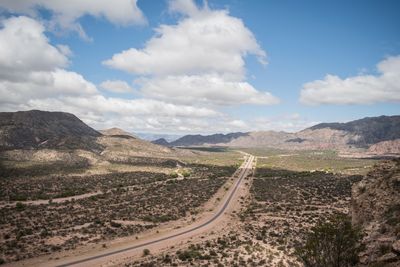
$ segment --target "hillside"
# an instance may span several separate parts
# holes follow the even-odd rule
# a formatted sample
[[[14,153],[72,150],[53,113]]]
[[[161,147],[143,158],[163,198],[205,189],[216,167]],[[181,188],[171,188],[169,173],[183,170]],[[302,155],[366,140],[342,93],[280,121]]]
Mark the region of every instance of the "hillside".
[[[370,153],[378,154],[394,154],[399,153],[400,149],[400,139],[394,139],[396,140],[383,141],[375,144],[371,146],[370,147],[368,150]]]
[[[334,130],[338,130],[343,131],[356,135],[360,137],[359,139],[353,141],[353,144],[360,146],[364,146],[373,144],[384,141],[392,140],[400,138],[400,116],[381,116],[379,117],[368,117],[358,120],[353,121],[346,123],[322,123],[309,128],[311,130],[315,130],[329,128]]]
[[[377,166],[361,181],[353,186],[352,191],[352,219],[354,224],[361,226],[365,234],[362,242],[365,247],[360,256],[361,266],[399,266],[400,262],[400,241],[399,237],[400,223],[400,160],[394,160],[385,162]]]
[[[88,126],[72,114],[61,112],[51,112],[35,110],[29,111],[7,112],[0,112],[0,150],[19,149],[54,148],[69,149],[77,149],[77,148],[95,151],[101,150],[102,146],[96,143],[96,138],[101,136],[102,134]]]

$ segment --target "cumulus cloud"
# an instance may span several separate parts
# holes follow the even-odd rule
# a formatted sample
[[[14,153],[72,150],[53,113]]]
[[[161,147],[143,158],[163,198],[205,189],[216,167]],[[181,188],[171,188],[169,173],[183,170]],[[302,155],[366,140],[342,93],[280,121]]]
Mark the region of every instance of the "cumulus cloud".
[[[108,91],[116,93],[128,93],[133,92],[133,89],[127,82],[119,80],[106,80],[100,84],[100,87]]]
[[[124,115],[132,114],[141,115],[155,114],[168,117],[180,116],[201,117],[218,116],[219,113],[211,109],[171,104],[156,100],[144,99],[137,99],[133,100],[116,98],[107,98],[101,95],[94,84],[86,80],[82,75],[62,68],[68,61],[64,51],[50,44],[44,33],[44,26],[33,19],[21,16],[8,19],[3,21],[3,27],[0,31],[0,75],[0,103],[7,105],[14,105],[25,109],[30,108],[58,109],[74,111],[99,113],[103,112]],[[115,80],[109,80],[102,83],[103,87],[110,90],[126,91],[132,89],[126,82]]]
[[[193,1],[181,0],[173,0],[175,1],[170,1],[169,6],[169,11],[171,12],[175,12],[188,15],[195,15],[199,13],[200,11],[199,9]],[[208,9],[207,5],[206,7],[205,5],[205,9]],[[207,4],[207,2],[204,3]]]
[[[262,64],[266,64],[266,53],[260,46],[252,32],[245,26],[242,20],[231,16],[227,10],[212,10],[205,6],[200,8],[191,0],[180,0],[178,1],[170,1],[169,8],[171,12],[178,12],[182,16],[176,25],[161,25],[155,29],[156,33],[151,39],[147,41],[143,49],[131,48],[114,55],[102,63],[107,66],[141,76],[139,83],[143,86],[141,90],[143,94],[172,101],[187,103],[195,99],[213,104],[276,104],[279,100],[269,93],[262,93],[246,82],[245,57],[249,55],[255,55]]]
[[[377,65],[378,75],[360,75],[343,79],[335,75],[328,75],[322,80],[318,80],[304,84],[301,92],[300,101],[305,104],[313,105],[322,104],[370,104],[382,102],[400,102],[400,56],[392,56],[382,61]]]
[[[72,52],[64,45],[52,46],[44,34],[44,28],[42,24],[30,18],[21,16],[7,19],[2,22],[3,27],[0,32],[0,110],[7,111],[37,109],[72,112],[94,127],[100,128],[115,126],[152,131],[161,131],[166,130],[179,132],[179,129],[189,128],[223,116],[221,113],[209,108],[185,105],[179,105],[152,99],[129,99],[106,97],[99,92],[95,85],[85,79],[81,74],[64,69],[68,64],[68,56]],[[117,80],[107,80],[100,85],[104,88],[121,92],[132,91],[131,87],[125,82]]]
[[[2,29],[0,29],[0,67],[2,74],[12,76],[17,75],[22,72],[41,71],[46,71],[54,69],[56,67],[62,67],[68,65],[68,59],[65,53],[70,49],[65,46],[61,46],[61,48],[50,45],[47,38],[44,34],[44,28],[42,24],[28,17],[20,16],[22,17],[13,17],[1,22]]]
[[[96,87],[91,83],[85,80],[80,74],[63,69],[68,63],[68,59],[66,53],[70,50],[65,46],[57,47],[50,44],[44,33],[44,26],[31,18],[23,17],[15,17],[2,21],[2,27],[0,31],[0,103],[20,103],[29,99],[35,98],[64,95],[90,95],[97,92]]]
[[[142,86],[141,90],[143,94],[150,97],[164,99],[175,102],[188,104],[193,103],[204,103],[202,104],[213,103],[219,105],[252,104],[275,104],[279,103],[279,99],[266,92],[257,91],[253,86],[246,82],[236,82],[228,81],[217,75],[192,75],[190,76],[169,76],[142,80],[140,83]]]
[[[155,100],[147,99],[127,99],[107,97],[99,94],[87,97],[65,97],[56,99],[52,98],[42,99],[33,99],[27,102],[26,107],[38,107],[46,110],[50,110],[62,108],[64,110],[74,110],[81,113],[92,112],[98,114],[103,114],[112,113],[118,115],[127,116],[131,115],[140,116],[156,115],[159,117],[189,117],[202,118],[218,116],[220,114],[213,110],[206,108],[199,108],[191,106],[180,105],[176,105]]]
[[[238,61],[231,66],[221,64],[214,68],[209,68],[208,62],[193,63],[189,62],[188,74],[180,67],[170,72],[157,71],[164,67],[150,66],[150,73],[140,73],[136,83],[140,87],[141,99],[129,99],[114,97],[107,97],[92,83],[78,73],[68,70],[70,58],[73,52],[67,46],[60,44],[51,44],[46,36],[43,24],[34,19],[24,16],[3,19],[0,31],[0,110],[7,111],[36,109],[65,111],[73,113],[90,125],[98,129],[117,126],[132,131],[182,133],[201,133],[245,131],[250,127],[246,122],[219,112],[215,106],[207,103],[222,105],[245,104],[273,104],[279,101],[269,93],[259,91],[245,80],[244,57],[248,54],[256,55],[261,61],[265,60],[265,55],[250,32],[239,19],[229,17],[228,11],[213,11],[205,7],[201,10],[191,1],[181,1],[189,4],[193,7],[175,6],[173,13],[181,9],[182,18],[176,26],[166,26],[179,28],[183,20],[202,20],[202,16],[214,16],[222,19],[215,25],[210,22],[202,31],[210,30],[215,36],[214,29],[221,22],[223,27],[228,27],[224,21],[234,19],[234,30],[244,28],[251,38],[247,40],[250,45],[238,46],[227,52]],[[132,92],[132,88],[128,83],[118,80],[106,80],[99,85],[102,89],[117,92]],[[228,49],[224,40],[219,43],[216,39],[208,48],[206,40],[203,40],[205,48],[211,53],[222,53]],[[228,39],[233,41],[228,30]],[[224,37],[223,28],[219,34]]]
[[[296,132],[320,123],[319,121],[313,121],[303,117],[297,113],[291,114],[282,114],[274,116],[264,117],[256,117],[250,120],[248,123],[251,126],[247,129],[254,131],[277,131],[292,132]]]
[[[88,38],[78,21],[79,18],[85,15],[89,15],[97,17],[102,17],[117,25],[144,24],[146,20],[143,14],[137,5],[137,0],[121,0],[117,1],[101,0],[87,0],[83,1],[79,0],[67,0],[69,1],[57,0],[4,0],[0,2],[0,8],[14,13],[30,15],[37,18],[39,9],[45,9],[52,12],[50,23],[53,27],[58,27],[64,30],[66,29],[76,31],[83,37]]]
[[[248,54],[256,55],[260,61],[265,62],[266,53],[260,47],[251,31],[246,27],[241,19],[230,16],[226,10],[213,11],[206,8],[198,9],[192,1],[183,1],[190,4],[197,11],[188,13],[177,25],[161,25],[156,30],[156,35],[149,40],[143,49],[132,48],[114,55],[111,59],[104,62],[108,66],[136,74],[171,75],[182,75],[208,73],[215,73],[241,79],[245,73],[244,56]]]
[[[127,99],[106,97],[99,94],[91,96],[71,96],[59,98],[51,98],[31,99],[23,103],[2,106],[1,110],[24,110],[37,109],[53,111],[60,111],[69,112],[74,114],[93,127],[97,129],[101,129],[113,127],[120,127],[124,129],[132,131],[168,132],[172,133],[191,132],[202,132],[206,129],[211,130],[224,130],[228,129],[224,123],[226,119],[224,115],[211,109],[184,105],[177,105],[156,100],[146,99]],[[219,127],[213,128],[208,127],[212,122]]]

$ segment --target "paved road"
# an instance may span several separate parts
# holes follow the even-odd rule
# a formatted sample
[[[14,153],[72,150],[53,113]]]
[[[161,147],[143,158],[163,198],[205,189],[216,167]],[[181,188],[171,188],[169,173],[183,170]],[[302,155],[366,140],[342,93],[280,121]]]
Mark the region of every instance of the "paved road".
[[[237,180],[234,186],[230,191],[213,215],[205,221],[200,224],[195,223],[177,231],[175,231],[163,237],[157,238],[144,243],[139,244],[115,250],[108,252],[104,252],[97,255],[91,256],[77,260],[73,260],[69,262],[61,264],[55,266],[61,267],[72,266],[76,265],[85,266],[90,266],[97,265],[96,261],[100,259],[106,260],[107,257],[116,256],[125,252],[142,249],[146,248],[152,245],[174,240],[183,237],[186,239],[199,234],[199,232],[208,230],[224,213],[228,207],[233,201],[232,200],[237,192],[240,185],[241,185],[242,181],[251,171],[253,166],[254,156],[248,155],[246,160],[239,169],[239,175]]]

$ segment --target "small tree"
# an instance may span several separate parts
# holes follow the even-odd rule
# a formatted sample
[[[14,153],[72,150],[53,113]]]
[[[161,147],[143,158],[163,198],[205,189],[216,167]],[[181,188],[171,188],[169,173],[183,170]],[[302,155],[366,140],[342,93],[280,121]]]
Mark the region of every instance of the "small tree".
[[[171,174],[170,172],[170,177],[173,178],[178,178],[178,176],[179,176],[177,172],[172,172]]]
[[[191,175],[190,171],[186,170],[185,169],[182,173],[183,177],[186,178],[190,176]]]
[[[19,211],[23,211],[25,208],[26,207],[25,204],[21,203],[22,202],[17,202],[16,205],[16,210]]]
[[[361,232],[359,228],[352,226],[350,218],[343,214],[332,217],[328,222],[319,222],[312,230],[307,237],[305,245],[296,249],[296,254],[303,262],[306,267],[343,267],[354,266],[358,261],[358,254],[360,250],[359,242],[361,238]]]
[[[144,249],[143,251],[143,255],[144,257],[150,255],[150,250],[148,249]]]

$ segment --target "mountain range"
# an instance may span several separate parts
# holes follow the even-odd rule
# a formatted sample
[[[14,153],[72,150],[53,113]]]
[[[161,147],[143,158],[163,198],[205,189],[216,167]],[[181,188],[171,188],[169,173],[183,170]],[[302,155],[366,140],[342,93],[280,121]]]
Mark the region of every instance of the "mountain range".
[[[295,133],[271,131],[259,131],[243,133],[239,132],[226,134],[200,135],[186,135],[170,143],[165,139],[157,139],[152,143],[142,140],[138,137],[121,129],[115,128],[97,131],[87,125],[74,115],[69,113],[32,110],[33,111],[0,112],[0,150],[49,148],[56,149],[82,149],[98,153],[111,145],[116,146],[123,143],[132,150],[137,146],[144,150],[151,147],[153,151],[167,151],[169,147],[212,146],[241,147],[267,147],[283,149],[333,149],[343,151],[362,149],[376,154],[395,153],[400,153],[400,116],[389,116],[371,117],[344,123],[322,123]],[[128,139],[132,141],[122,141]],[[139,149],[134,150],[139,153]]]
[[[259,131],[243,133],[218,134],[208,135],[186,135],[172,142],[160,139],[153,141],[155,143],[166,146],[210,146],[247,147],[268,147],[286,149],[337,149],[341,151],[355,149],[371,149],[372,152],[379,153],[393,153],[399,151],[400,137],[400,116],[382,116],[378,117],[369,117],[345,123],[322,123],[295,133],[271,131]]]

